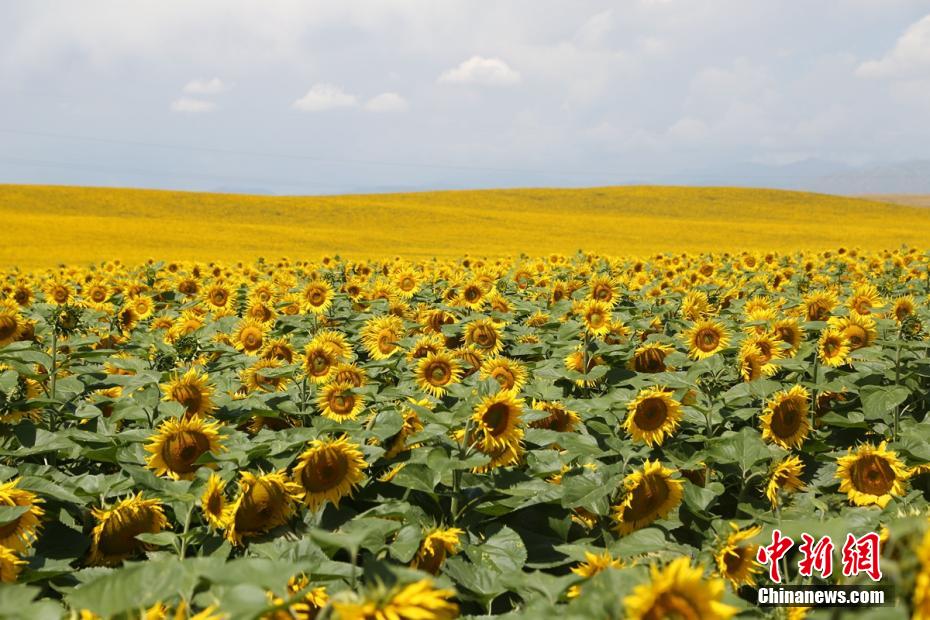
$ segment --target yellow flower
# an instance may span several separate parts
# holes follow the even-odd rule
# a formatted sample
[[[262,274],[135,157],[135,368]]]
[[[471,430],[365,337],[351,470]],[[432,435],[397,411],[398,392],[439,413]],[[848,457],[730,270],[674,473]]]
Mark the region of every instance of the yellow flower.
[[[721,323],[714,321],[701,321],[696,323],[689,329],[682,332],[689,349],[689,354],[692,358],[700,360],[708,358],[725,348],[729,343],[729,334]]]
[[[828,324],[837,331],[841,332],[848,345],[850,351],[870,346],[874,343],[877,338],[877,331],[875,321],[869,316],[851,312],[849,316],[839,317],[831,317]]]
[[[607,334],[610,330],[612,316],[611,315],[611,306],[606,302],[595,300],[589,300],[582,303],[580,308],[581,320],[586,332],[591,335],[597,337]]]
[[[403,323],[401,319],[392,315],[369,319],[363,326],[360,333],[363,344],[371,358],[375,360],[382,360],[390,357],[400,349],[398,342],[404,335]]]
[[[434,528],[427,533],[420,545],[411,565],[415,568],[432,574],[437,575],[446,557],[454,555],[458,552],[460,544],[460,537],[464,534],[463,530],[456,528]]]
[[[227,508],[222,520],[226,530],[225,537],[232,545],[242,545],[245,538],[265,533],[286,523],[296,510],[295,502],[301,497],[301,490],[299,486],[290,482],[282,471],[257,475],[242,470],[240,474],[238,497]]]
[[[0,347],[4,347],[10,343],[16,341],[20,336],[25,325],[25,320],[19,312],[19,307],[14,301],[6,299],[0,299]]]
[[[217,454],[225,449],[220,442],[219,430],[222,426],[217,422],[206,422],[199,415],[189,418],[169,419],[160,424],[155,434],[151,436],[145,450],[151,453],[146,462],[148,468],[153,470],[156,475],[162,476],[166,475],[173,479],[192,479],[194,474],[199,467],[196,462],[203,454],[210,452]]]
[[[526,366],[521,362],[501,356],[497,356],[483,362],[480,369],[480,379],[494,378],[500,385],[502,390],[512,390],[519,391],[525,385],[527,378],[527,373]]]
[[[357,445],[348,441],[347,437],[343,435],[337,439],[323,440],[314,440],[300,456],[293,474],[294,481],[303,491],[303,501],[314,511],[328,501],[338,507],[341,498],[352,495],[354,489],[364,478],[363,470],[368,466]]]
[[[843,333],[836,329],[832,328],[823,329],[819,342],[819,346],[818,355],[821,362],[826,365],[834,367],[842,366],[848,362],[850,349],[849,344]]]
[[[465,325],[465,344],[471,347],[474,347],[482,353],[488,355],[493,355],[499,353],[503,346],[499,329],[495,323],[490,319],[476,319]]]
[[[642,441],[651,446],[661,445],[666,438],[675,432],[682,417],[681,404],[672,398],[672,393],[660,387],[651,387],[640,391],[636,398],[627,405],[627,414],[623,427],[634,441]]]
[[[137,535],[145,533],[158,533],[168,525],[161,503],[158,499],[144,499],[141,493],[122,500],[111,508],[95,508],[90,512],[97,522],[92,531],[92,542],[89,554],[89,563],[93,565],[113,565],[142,551],[147,546],[136,539]]]
[[[760,419],[763,439],[772,442],[786,449],[799,448],[807,437],[810,431],[809,408],[810,393],[800,385],[796,385],[789,390],[776,392],[769,401]]]
[[[239,322],[232,335],[232,340],[236,348],[240,351],[249,355],[257,355],[259,351],[263,348],[265,336],[266,326],[257,320],[250,318],[246,318]]]
[[[17,478],[0,485],[0,506],[27,508],[24,512],[11,521],[0,526],[0,547],[6,547],[15,551],[24,552],[33,544],[40,526],[40,519],[45,514],[40,505],[43,500],[30,491],[18,487],[21,478]]]
[[[226,526],[224,519],[226,512],[227,503],[225,493],[225,483],[216,473],[211,473],[210,477],[207,482],[207,485],[201,497],[201,506],[204,517],[209,525],[215,529],[224,529]]]
[[[17,556],[13,550],[7,547],[0,545],[0,583],[15,583],[22,568],[28,563]]]
[[[761,572],[761,568],[756,561],[756,555],[759,545],[748,542],[757,536],[761,531],[761,526],[757,525],[741,531],[736,524],[731,522],[730,526],[732,530],[724,543],[715,553],[715,558],[719,574],[730,581],[735,590],[744,585],[755,586],[755,575]]]
[[[837,461],[836,477],[840,480],[840,493],[847,493],[849,500],[857,506],[877,505],[881,507],[886,506],[893,496],[901,496],[905,493],[908,471],[895,452],[886,449],[886,442],[882,442],[878,447],[868,444],[863,444],[854,452],[850,448],[845,456],[840,457]]]
[[[737,609],[721,602],[725,588],[723,580],[715,578],[705,579],[701,567],[692,567],[690,557],[679,557],[663,568],[654,565],[650,567],[651,581],[636,586],[630,595],[624,598],[626,620],[654,620],[679,617],[700,620],[727,620],[737,613]]]
[[[557,402],[538,401],[534,400],[532,404],[532,409],[546,412],[549,416],[532,421],[528,425],[533,428],[547,429],[562,432],[570,432],[581,423],[580,416],[575,412],[566,408],[564,404]]]
[[[339,422],[355,419],[364,408],[364,399],[362,395],[356,392],[356,388],[352,384],[339,382],[334,382],[326,385],[321,388],[317,397],[317,406],[321,414],[325,417]]]
[[[453,590],[434,588],[431,580],[425,579],[393,590],[389,592],[375,592],[359,602],[333,602],[335,617],[339,620],[451,620],[458,617],[459,611],[457,605],[448,600],[456,595]]]
[[[416,380],[420,389],[438,398],[445,394],[448,386],[458,382],[461,377],[461,371],[458,362],[450,354],[443,352],[430,353],[418,361],[416,368]]]
[[[621,568],[624,564],[620,558],[614,558],[608,550],[598,554],[585,551],[585,561],[580,563],[571,569],[573,573],[583,578],[588,579],[610,568]],[[581,585],[577,584],[570,587],[567,593],[568,598],[577,598],[581,593]]]
[[[773,507],[778,506],[778,501],[779,493],[792,493],[804,489],[805,485],[800,478],[803,472],[803,464],[798,456],[788,456],[782,461],[776,464],[772,469],[766,488],[766,496]]]
[[[301,294],[301,305],[304,312],[308,312],[319,315],[325,313],[332,304],[333,294],[332,288],[327,282],[318,280],[313,280],[306,286]]]
[[[627,475],[623,482],[624,496],[619,504],[613,508],[613,515],[618,531],[622,534],[626,534],[646,526],[660,518],[664,518],[681,503],[683,496],[683,484],[680,479],[672,478],[675,471],[664,467],[660,462],[646,460],[642,469]]]
[[[184,408],[187,416],[200,415],[206,415],[212,413],[216,408],[211,398],[214,390],[213,386],[209,384],[209,378],[207,374],[199,371],[195,368],[191,368],[185,374],[180,376],[176,372],[169,382],[161,386],[164,396],[163,400],[179,402]]]
[[[666,356],[674,350],[672,346],[667,344],[655,342],[650,342],[640,346],[635,350],[633,358],[630,361],[629,365],[632,370],[642,373],[657,373],[666,371],[668,369],[665,361]]]

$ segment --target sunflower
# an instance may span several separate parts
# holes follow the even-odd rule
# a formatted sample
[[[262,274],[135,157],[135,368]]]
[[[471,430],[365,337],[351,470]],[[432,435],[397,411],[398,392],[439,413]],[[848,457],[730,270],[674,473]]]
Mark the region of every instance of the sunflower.
[[[271,591],[267,592],[269,603],[278,609],[260,616],[261,620],[314,620],[329,601],[329,596],[324,586],[311,588],[309,578],[304,574],[300,575],[292,577],[288,580],[286,593],[289,599],[293,599],[297,595],[302,595],[294,602],[288,602],[281,598],[276,596]]]
[[[699,291],[691,291],[685,295],[681,302],[680,313],[686,319],[693,321],[698,321],[710,313],[711,307],[706,293]]]
[[[315,342],[310,342],[305,346],[303,364],[305,372],[308,378],[315,383],[324,383],[330,380],[334,366],[338,363],[338,357],[335,351],[330,347],[323,343]]]
[[[17,556],[13,549],[0,545],[0,583],[15,583],[22,568],[28,563]]]
[[[339,363],[333,367],[331,378],[332,382],[348,383],[357,388],[362,387],[367,383],[367,376],[364,370],[353,364],[343,363]]]
[[[465,344],[470,347],[474,347],[482,353],[486,355],[493,355],[499,353],[503,346],[499,329],[495,323],[490,319],[478,319],[470,322],[465,326]]]
[[[570,432],[581,423],[580,416],[575,412],[566,408],[562,403],[553,401],[540,401],[534,400],[532,404],[532,409],[546,412],[549,416],[527,423],[530,427],[557,431],[558,432]]]
[[[819,291],[806,295],[803,300],[804,308],[804,315],[808,321],[825,321],[829,316],[838,303],[836,295],[831,291]]]
[[[474,425],[475,444],[481,452],[489,454],[502,447],[517,445],[522,441],[523,432],[520,426],[524,401],[515,397],[512,392],[502,391],[494,395],[484,397],[480,403],[475,407],[472,418]]]
[[[204,491],[201,497],[201,506],[204,517],[210,527],[218,530],[225,529],[226,525],[224,518],[226,513],[227,503],[225,492],[225,483],[216,473],[211,473]]]
[[[589,289],[588,298],[594,300],[605,303],[612,307],[619,301],[617,285],[613,278],[606,274],[602,274],[591,278],[588,283]]]
[[[416,273],[411,269],[404,269],[394,275],[394,286],[400,296],[408,299],[414,296],[419,289],[420,283]]]
[[[778,506],[779,493],[790,494],[804,489],[806,485],[800,478],[803,473],[804,467],[802,462],[798,456],[788,456],[772,468],[765,491],[766,496],[773,507]]]
[[[667,344],[656,342],[650,342],[637,347],[632,358],[629,363],[630,369],[642,373],[658,373],[668,370],[665,360],[666,356],[674,350],[672,346]]]
[[[411,567],[436,575],[447,557],[455,555],[458,551],[460,546],[460,539],[464,532],[458,528],[433,528],[424,537],[411,564]]]
[[[369,319],[363,326],[360,333],[363,344],[372,359],[377,360],[387,359],[400,349],[398,342],[404,335],[403,321],[399,317],[392,315],[380,317]]]
[[[259,354],[262,359],[275,359],[290,365],[294,360],[295,356],[295,352],[288,338],[285,337],[271,339],[266,341],[262,349]]]
[[[477,280],[463,285],[461,293],[460,300],[460,304],[478,312],[484,304],[486,292],[483,286]]]
[[[431,353],[418,361],[415,372],[417,384],[421,390],[429,393],[438,398],[442,397],[446,392],[448,386],[458,382],[461,377],[461,371],[457,360],[449,354],[443,353]]]
[[[346,602],[334,601],[332,604],[336,620],[451,620],[459,616],[458,606],[448,600],[455,596],[455,590],[434,588],[430,579],[426,579],[384,592],[383,587],[370,593],[363,600],[356,602]]]
[[[786,449],[799,448],[809,434],[811,427],[808,415],[810,394],[804,387],[797,385],[788,390],[776,392],[770,400],[760,418],[763,439],[774,443]]]
[[[384,458],[389,459],[393,458],[402,452],[419,446],[419,443],[408,447],[407,439],[411,436],[423,430],[424,427],[417,413],[413,408],[408,406],[402,411],[403,424],[400,430],[392,436],[384,440],[383,445],[385,451]],[[431,403],[427,400],[418,400],[409,399],[410,403],[425,408],[429,408]]]
[[[212,311],[215,316],[227,316],[235,313],[236,296],[229,286],[223,283],[215,283],[207,288],[204,293],[204,301],[208,309]]]
[[[5,346],[17,340],[20,336],[25,325],[25,321],[19,312],[19,307],[14,301],[6,299],[0,299],[0,347]]]
[[[616,529],[622,534],[627,534],[646,526],[659,519],[665,517],[681,503],[683,496],[683,482],[671,476],[676,472],[665,467],[658,461],[647,460],[641,469],[626,476],[622,486],[625,492],[623,499],[613,510],[613,517],[616,523]]]
[[[564,364],[566,369],[581,374],[586,374],[605,363],[604,359],[598,355],[593,355],[589,354],[585,364],[585,351],[581,349],[574,351],[564,358]],[[575,384],[581,387],[594,387],[604,380],[605,375],[593,378],[580,378],[575,380]]]
[[[217,409],[211,398],[215,388],[209,383],[209,377],[206,373],[202,373],[196,368],[191,368],[183,375],[174,374],[169,383],[160,385],[164,394],[163,400],[177,402],[183,406],[187,416],[206,415]]]
[[[420,337],[408,351],[406,356],[409,361],[413,362],[423,358],[432,353],[441,353],[445,348],[445,339],[439,334],[430,332]]]
[[[282,362],[274,357],[269,359],[260,359],[241,371],[240,376],[243,386],[250,392],[273,392],[286,390],[289,380],[287,376],[271,373],[285,366]]]
[[[651,387],[640,391],[636,398],[627,405],[628,412],[623,427],[634,441],[643,441],[651,447],[662,444],[666,437],[675,432],[682,417],[681,403],[672,398],[672,392],[660,387]]]
[[[19,552],[23,552],[30,547],[36,538],[40,525],[40,518],[45,514],[40,505],[44,501],[31,492],[17,487],[21,479],[17,478],[5,483],[0,484],[0,507],[16,507],[25,508],[26,510],[10,521],[0,526],[0,548],[6,547]]]
[[[511,390],[518,391],[525,385],[527,378],[527,373],[526,366],[521,362],[501,356],[498,356],[484,361],[480,369],[480,379],[485,379],[494,378],[499,384],[503,390]]]
[[[304,289],[300,294],[301,300],[301,307],[304,312],[320,315],[324,314],[331,306],[333,298],[333,289],[327,282],[320,280],[312,280]]]
[[[320,345],[329,348],[336,357],[340,359],[347,358],[351,351],[351,347],[343,333],[332,329],[324,329],[317,332],[310,343],[314,345]]]
[[[67,304],[73,298],[73,292],[70,286],[66,283],[60,280],[54,279],[50,279],[45,285],[43,289],[45,296],[46,303],[52,304],[56,304],[60,306]]]
[[[847,306],[851,311],[861,315],[866,315],[870,314],[872,309],[882,307],[884,303],[877,289],[874,285],[865,283],[858,285],[854,288],[853,293],[847,301]]]
[[[896,300],[893,307],[892,312],[894,318],[898,323],[902,323],[910,316],[914,315],[916,307],[916,301],[912,295],[905,295]]]
[[[242,470],[240,475],[238,496],[226,509],[223,519],[226,531],[224,536],[232,545],[241,546],[245,538],[265,533],[286,523],[296,511],[296,502],[300,499],[301,491],[299,486],[289,481],[283,471],[257,475]]]
[[[884,508],[893,496],[903,496],[908,476],[908,471],[895,452],[886,449],[886,442],[882,442],[878,447],[868,444],[863,444],[854,452],[850,448],[845,456],[840,457],[837,461],[836,477],[840,480],[840,493],[847,493],[850,502],[858,506],[877,505]]]
[[[586,579],[588,579],[610,568],[620,568],[625,565],[621,559],[613,557],[610,552],[605,550],[601,553],[597,554],[585,551],[585,561],[581,562],[576,566],[571,569],[572,573]],[[567,593],[568,598],[577,598],[581,593],[581,586],[576,584],[570,587]]]
[[[737,360],[740,375],[745,382],[753,381],[762,377],[772,375],[776,369],[773,364],[767,364],[765,357],[759,348],[749,343],[743,343],[738,353]]]
[[[607,302],[595,300],[589,300],[582,303],[580,308],[581,320],[585,330],[591,336],[598,337],[606,335],[610,330],[612,318],[611,313],[611,306]]]
[[[729,334],[721,323],[709,320],[696,322],[690,329],[683,331],[684,340],[689,347],[689,355],[694,359],[705,359],[712,356],[726,347],[729,342]]]
[[[772,328],[771,337],[777,341],[788,345],[788,353],[793,354],[797,351],[804,339],[804,332],[796,319],[790,318],[775,321]]]
[[[303,490],[303,502],[315,511],[329,500],[338,508],[340,500],[347,496],[351,497],[354,490],[364,478],[363,470],[368,466],[357,444],[351,443],[345,435],[335,439],[311,441],[309,446],[299,457],[298,462],[293,472],[293,482]]]
[[[761,568],[756,561],[756,556],[759,545],[747,542],[756,537],[761,532],[762,527],[757,525],[741,531],[735,523],[729,523],[732,530],[725,541],[715,553],[715,558],[719,574],[730,581],[734,589],[738,589],[741,585],[755,586],[755,575],[761,572]]]
[[[232,340],[236,349],[249,355],[257,355],[259,351],[263,348],[265,337],[266,328],[264,324],[252,318],[246,318],[239,322],[235,328],[232,335]]]
[[[849,316],[839,317],[831,317],[828,323],[831,327],[842,333],[848,345],[850,351],[870,346],[874,343],[877,338],[876,322],[869,316],[851,312]]]
[[[685,618],[698,620],[727,620],[737,613],[737,609],[721,602],[725,589],[724,581],[718,578],[704,579],[702,568],[692,566],[690,557],[679,557],[663,568],[654,565],[650,567],[651,582],[637,585],[632,593],[624,598],[626,620],[655,620],[667,618]]]
[[[321,387],[317,397],[316,404],[322,416],[338,422],[355,419],[364,408],[365,404],[363,396],[355,391],[355,386],[349,383],[334,382]]]
[[[92,540],[89,556],[89,563],[93,565],[113,565],[144,550],[147,546],[136,539],[137,535],[145,533],[158,533],[168,525],[161,502],[157,499],[144,499],[141,493],[122,500],[111,508],[95,508],[90,512],[97,522],[91,533]]]
[[[849,344],[842,332],[833,328],[826,328],[821,334],[818,345],[818,355],[820,362],[828,366],[835,367],[841,366],[845,364],[849,361]]]
[[[146,460],[147,467],[152,470],[159,476],[167,476],[173,479],[192,479],[199,466],[195,463],[203,454],[210,452],[215,454],[225,450],[224,446],[220,443],[220,422],[205,422],[200,415],[178,419],[168,419],[159,426],[156,433],[150,439],[144,450],[152,454]]]

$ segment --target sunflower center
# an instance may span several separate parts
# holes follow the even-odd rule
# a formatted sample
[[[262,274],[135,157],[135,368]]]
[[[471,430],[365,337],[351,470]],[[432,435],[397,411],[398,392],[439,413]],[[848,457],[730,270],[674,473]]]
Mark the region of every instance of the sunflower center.
[[[102,303],[106,298],[106,291],[98,287],[94,287],[90,292],[90,296],[93,301],[97,303]]]
[[[336,487],[344,481],[349,469],[349,461],[345,454],[331,450],[327,450],[304,468],[301,477],[304,488],[311,493],[319,493],[327,491]]]
[[[850,325],[843,331],[852,349],[860,348],[866,345],[868,341],[868,334],[863,328],[857,325]]]
[[[803,418],[803,414],[800,404],[793,399],[788,399],[773,408],[773,414],[771,420],[771,429],[774,434],[781,438],[788,438],[793,436],[800,428]]]
[[[69,291],[64,287],[58,286],[54,288],[52,295],[53,299],[59,304],[64,304],[68,300],[69,296]]]
[[[823,344],[823,350],[826,357],[830,358],[834,357],[838,355],[841,349],[841,343],[837,339],[833,338],[828,338]]]
[[[812,321],[819,321],[825,319],[829,313],[829,307],[826,302],[817,300],[811,303],[808,307],[808,319]]]
[[[648,398],[637,405],[634,417],[634,421],[639,428],[645,431],[651,431],[661,427],[668,418],[668,408],[665,402],[660,398]]]
[[[496,341],[496,337],[493,330],[485,326],[479,326],[475,331],[473,337],[474,342],[479,346],[483,348],[492,348]]]
[[[223,290],[215,290],[210,292],[210,300],[213,305],[218,306],[224,306],[228,299],[228,294]]]
[[[885,459],[874,455],[868,455],[858,459],[853,466],[851,478],[857,490],[871,495],[880,496],[886,495],[892,490],[896,477],[893,469]]]
[[[448,364],[438,362],[431,365],[428,370],[429,382],[433,385],[445,385],[451,377],[451,370]]]
[[[330,360],[324,355],[316,353],[310,357],[310,362],[311,374],[318,376],[324,375],[328,372],[330,365]]]
[[[200,410],[203,400],[203,396],[201,392],[195,385],[183,384],[175,387],[172,391],[172,397],[185,408],[188,413],[196,412]]]
[[[262,344],[262,331],[255,327],[247,327],[240,333],[240,339],[245,349],[249,351],[253,351],[259,349]]]
[[[342,391],[331,394],[328,400],[329,407],[335,414],[344,415],[351,413],[355,406],[355,397],[352,393],[345,391]]]
[[[860,299],[855,302],[854,307],[857,313],[862,315],[869,314],[871,309],[871,302],[867,299]]]
[[[692,601],[682,593],[674,591],[666,591],[659,595],[654,604],[643,617],[644,620],[701,620],[701,612],[700,605]]]
[[[243,532],[258,531],[267,527],[277,514],[282,513],[286,507],[287,499],[282,490],[264,481],[259,481],[247,492],[236,512],[235,521],[236,528]]]
[[[491,430],[491,434],[495,436],[501,435],[506,430],[510,414],[510,408],[504,403],[494,403],[488,407],[482,417],[482,422]]]
[[[151,509],[147,508],[127,509],[122,510],[107,521],[100,536],[99,549],[104,555],[113,556],[129,555],[135,552],[142,545],[135,538],[138,534],[156,532],[160,529],[156,515]]]
[[[739,547],[728,549],[728,551],[724,556],[724,561],[728,575],[733,576],[741,575],[748,564],[747,559],[750,563],[752,559],[747,548]]]
[[[390,331],[385,330],[379,333],[377,341],[379,351],[386,354],[392,352],[394,349],[394,345],[395,335]]]
[[[642,352],[634,357],[634,369],[638,372],[656,373],[666,371],[666,366],[664,360],[664,355],[659,349],[649,349]]]
[[[211,447],[209,440],[203,433],[192,431],[183,431],[173,435],[165,440],[162,452],[162,456],[171,471],[178,473],[190,473],[197,468],[192,464]]]
[[[320,306],[324,304],[326,300],[325,293],[319,290],[314,290],[309,293],[308,298],[309,303],[314,306]]]
[[[416,282],[413,278],[409,277],[404,277],[400,282],[400,287],[402,291],[408,292],[412,291],[416,287]]]
[[[633,489],[631,502],[623,511],[623,520],[627,522],[634,522],[651,519],[658,515],[659,511],[670,495],[670,490],[666,481],[662,476],[648,475]]]
[[[0,340],[12,337],[16,332],[18,325],[16,318],[8,314],[0,315]]]
[[[696,339],[697,341],[698,348],[705,352],[709,352],[715,350],[719,344],[720,340],[719,334],[716,331],[708,329],[703,329],[698,334]]]
[[[597,311],[593,311],[588,316],[588,320],[591,326],[597,328],[604,324],[605,318],[603,314]]]
[[[596,285],[593,292],[593,297],[601,301],[608,301],[611,299],[612,295],[610,288],[603,285]]]

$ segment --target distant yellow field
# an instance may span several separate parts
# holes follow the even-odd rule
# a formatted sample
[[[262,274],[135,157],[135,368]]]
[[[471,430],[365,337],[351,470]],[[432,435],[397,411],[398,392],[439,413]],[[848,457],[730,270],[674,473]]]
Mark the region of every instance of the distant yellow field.
[[[622,256],[671,251],[777,250],[822,249],[851,246],[873,249],[904,245],[925,246],[930,238],[930,210],[846,197],[782,191],[732,188],[618,187],[583,189],[527,189],[306,197],[279,197],[77,187],[0,185],[0,214],[5,241],[0,248],[0,265],[33,268],[119,258],[128,262],[154,258],[205,260],[249,260],[260,256],[314,258],[326,254],[362,258],[399,256],[410,257],[568,253],[580,249]]]

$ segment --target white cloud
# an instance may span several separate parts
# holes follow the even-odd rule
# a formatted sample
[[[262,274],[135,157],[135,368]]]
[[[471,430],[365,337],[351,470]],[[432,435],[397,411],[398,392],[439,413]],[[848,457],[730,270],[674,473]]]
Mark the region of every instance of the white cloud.
[[[708,135],[708,128],[705,122],[699,119],[688,117],[683,117],[667,128],[667,135],[671,138],[685,142],[693,142],[702,140]]]
[[[173,101],[170,106],[172,111],[183,113],[203,113],[213,111],[216,107],[215,103],[205,100],[186,97],[182,97]]]
[[[190,80],[183,88],[183,92],[190,94],[201,95],[210,95],[222,93],[228,90],[228,85],[223,82],[220,78],[216,77],[207,80],[203,78]]]
[[[356,106],[358,102],[356,97],[345,92],[342,87],[329,83],[318,83],[313,85],[303,97],[293,102],[292,107],[299,110],[313,112]]]
[[[930,67],[930,14],[908,27],[906,31],[899,37],[893,49],[879,60],[872,60],[860,64],[856,71],[857,75],[864,77],[890,77],[915,74],[919,72],[926,72]]]
[[[405,111],[408,107],[408,103],[402,96],[394,92],[386,92],[378,95],[369,100],[364,107],[368,110],[378,112]]]
[[[520,74],[499,58],[487,58],[476,55],[464,61],[456,67],[443,72],[440,76],[438,81],[442,83],[468,83],[490,85],[505,85],[520,82]]]

